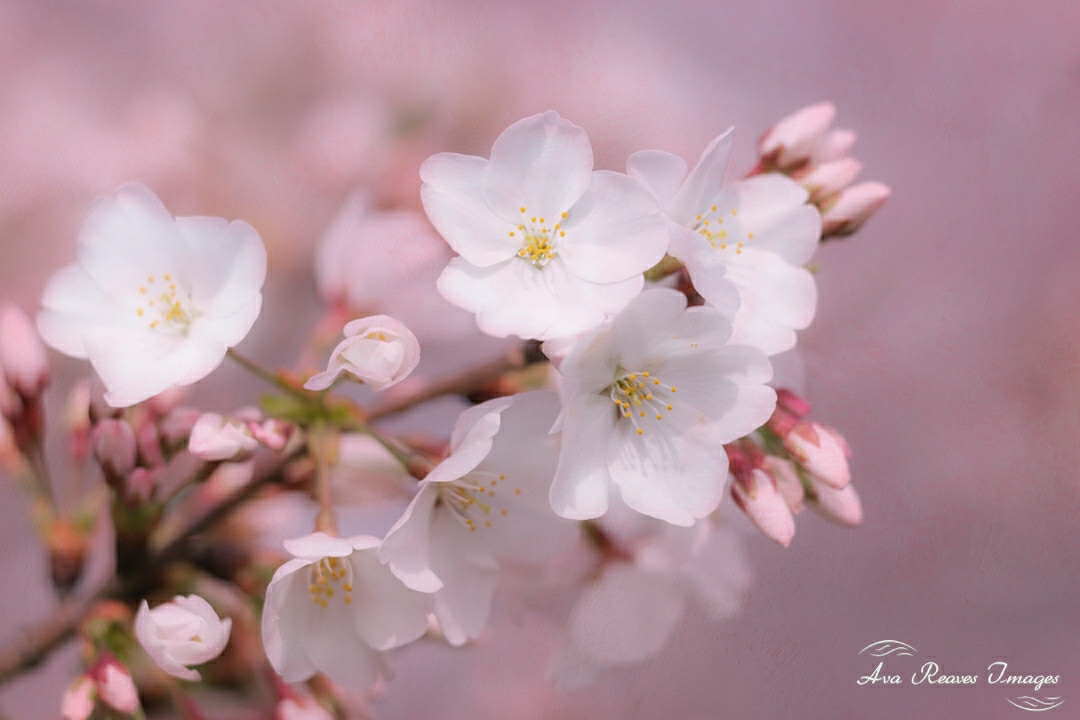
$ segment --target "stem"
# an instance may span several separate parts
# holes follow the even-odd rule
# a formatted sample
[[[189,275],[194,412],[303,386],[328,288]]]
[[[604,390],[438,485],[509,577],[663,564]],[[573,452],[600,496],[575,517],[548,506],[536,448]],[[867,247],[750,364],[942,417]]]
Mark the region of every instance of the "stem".
[[[128,599],[142,595],[150,588],[159,569],[165,564],[182,556],[189,540],[194,536],[210,528],[267,485],[280,480],[282,467],[305,450],[302,446],[293,453],[283,458],[267,472],[255,478],[190,525],[175,538],[159,551],[146,554],[134,567],[127,582],[115,576],[84,596],[61,603],[48,619],[0,651],[0,684],[13,677],[40,664],[50,653],[72,637],[86,616],[100,601],[111,598]]]
[[[312,395],[290,383],[278,374],[271,371],[243,355],[233,348],[227,349],[227,355],[241,366],[258,377],[291,395],[306,400],[310,400]]]
[[[367,420],[373,422],[386,416],[402,412],[422,403],[445,395],[456,394],[468,394],[497,379],[507,372],[524,368],[528,364],[520,348],[515,350],[503,357],[486,365],[463,372],[436,382],[411,395],[387,402],[368,413]]]
[[[316,460],[316,493],[319,505],[319,509],[316,519],[316,530],[337,536],[337,528],[336,517],[334,512],[330,484],[330,457],[333,449],[331,444],[337,442],[337,438],[329,432],[323,423],[319,423],[311,429],[311,450]]]

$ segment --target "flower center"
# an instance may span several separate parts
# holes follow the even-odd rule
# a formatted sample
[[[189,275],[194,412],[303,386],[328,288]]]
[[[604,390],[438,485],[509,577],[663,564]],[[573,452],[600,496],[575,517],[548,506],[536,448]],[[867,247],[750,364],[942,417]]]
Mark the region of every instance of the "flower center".
[[[179,287],[170,274],[165,273],[160,281],[153,276],[148,276],[145,284],[139,287],[139,294],[145,300],[135,308],[137,316],[145,320],[151,329],[164,332],[177,333],[186,333],[195,315],[189,298],[183,289]]]
[[[661,394],[661,399],[654,397],[654,392],[676,393],[677,388],[664,383],[658,378],[653,376],[647,371],[624,373],[607,389],[609,397],[615,404],[620,417],[630,420],[638,435],[643,435],[645,431],[641,424],[642,420],[651,416],[657,421],[663,420],[664,412],[673,410],[673,405],[667,402],[666,394]]]
[[[716,205],[712,205],[709,209],[696,216],[692,229],[706,240],[714,250],[724,251],[730,249],[734,249],[735,254],[740,255],[744,246],[744,242],[736,240],[733,242],[729,235],[729,228],[724,227],[724,217],[719,213]],[[729,212],[732,218],[737,217],[738,209],[734,209]],[[753,233],[749,231],[746,235],[747,239],[753,239]],[[730,228],[731,233],[742,233],[738,230]]]
[[[519,210],[522,216],[521,221],[516,230],[512,230],[508,233],[510,238],[520,239],[521,246],[517,254],[519,258],[531,263],[534,267],[542,268],[551,260],[557,256],[557,240],[564,238],[566,234],[561,222],[550,225],[545,217],[529,216],[526,207],[522,206]],[[560,219],[565,220],[568,216],[568,212],[563,212]]]
[[[520,487],[506,488],[506,475],[483,471],[474,471],[452,482],[441,484],[439,498],[464,525],[474,532],[480,527],[490,528],[498,518],[507,516],[509,511],[508,507],[503,507],[502,497],[511,492],[515,495],[520,495],[522,491]],[[502,492],[503,496],[497,495],[497,489]],[[503,487],[497,488],[501,482]]]
[[[352,603],[353,579],[353,568],[347,558],[329,557],[320,560],[309,567],[309,592],[314,603],[322,607],[326,608],[339,591],[345,604]]]

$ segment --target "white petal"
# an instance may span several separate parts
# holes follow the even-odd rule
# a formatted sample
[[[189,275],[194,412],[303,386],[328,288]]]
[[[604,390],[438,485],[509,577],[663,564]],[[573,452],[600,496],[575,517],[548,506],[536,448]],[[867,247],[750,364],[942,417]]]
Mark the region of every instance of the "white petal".
[[[507,235],[516,225],[516,217],[501,217],[488,204],[484,196],[482,177],[488,161],[478,157],[446,153],[440,153],[427,159],[419,169],[422,181],[421,196],[425,212],[437,231],[455,251],[473,265],[484,267],[507,260],[517,252],[520,245]]]
[[[379,550],[378,557],[408,587],[419,592],[432,593],[442,587],[443,581],[432,571],[430,559],[430,533],[433,516],[434,503],[438,496],[437,487],[429,483],[423,485],[403,514],[386,535]]]
[[[249,306],[260,293],[265,279],[267,258],[263,242],[254,228],[242,221],[228,222],[221,218],[203,217],[182,217],[175,220],[183,244],[176,252],[180,273],[190,283],[186,289],[195,308],[202,312],[218,316],[232,315]]]
[[[354,548],[352,540],[333,536],[320,531],[298,538],[285,540],[283,544],[286,550],[293,555],[309,562],[315,562],[327,557],[342,557],[350,555]]]
[[[307,559],[294,559],[283,564],[275,573],[267,589],[262,615],[261,632],[264,650],[275,671],[287,682],[298,682],[308,679],[318,670],[304,648],[303,639],[306,629],[302,612],[311,603],[306,580],[296,575],[298,571],[312,563]]]
[[[553,509],[562,517],[573,519],[588,519],[601,516],[607,511],[610,476],[607,469],[606,445],[615,421],[615,411],[610,400],[596,395],[586,395],[570,399],[563,416],[563,438],[559,464],[550,489],[549,499]]]
[[[788,350],[796,344],[795,330],[806,328],[813,319],[816,309],[816,286],[812,275],[805,269],[790,265],[774,253],[745,248],[742,254],[734,257],[727,264],[727,276],[739,290],[741,303],[733,324],[732,342],[752,345],[771,355]]]
[[[707,146],[697,164],[690,172],[671,204],[668,215],[679,224],[688,225],[695,216],[711,206],[720,193],[732,143],[733,129],[729,129],[716,138]]]
[[[348,606],[350,610],[352,625],[363,642],[378,650],[386,650],[404,645],[420,637],[427,629],[427,616],[431,609],[431,596],[408,589],[386,566],[380,563],[376,553],[371,551],[358,551],[349,558],[354,570],[354,591],[352,604]]]
[[[46,343],[63,353],[75,357],[83,358],[87,357],[83,335],[88,328],[102,326],[134,327],[138,318],[133,307],[122,304],[105,294],[79,265],[69,265],[52,276],[45,287],[42,300],[43,310],[37,321],[39,331]]]
[[[519,207],[526,207],[528,213],[555,217],[570,209],[588,188],[593,168],[593,155],[591,145],[585,131],[551,111],[517,121],[504,131],[493,145],[485,179],[487,200],[503,214],[516,218]]]
[[[626,175],[607,171],[594,172],[588,190],[571,210],[569,216],[563,223],[566,234],[565,238],[559,238],[556,248],[561,258],[575,275],[597,283],[617,282],[643,272],[659,262],[667,250],[669,235],[667,221],[657,212],[654,202],[642,185]]]
[[[666,645],[683,615],[685,601],[682,593],[661,577],[642,572],[629,563],[610,564],[596,583],[586,588],[577,601],[570,615],[570,631],[574,644],[586,655],[607,664],[635,663],[655,655]]]
[[[486,624],[498,579],[497,566],[492,559],[487,562],[476,562],[464,549],[471,533],[449,512],[438,512],[431,532],[442,540],[432,547],[432,564],[444,582],[443,587],[435,593],[435,612],[444,635],[452,645],[460,645],[479,636]]]
[[[633,153],[627,160],[627,174],[645,185],[657,201],[660,207],[666,210],[673,200],[687,174],[687,165],[682,158],[667,152],[656,150],[646,150]]]

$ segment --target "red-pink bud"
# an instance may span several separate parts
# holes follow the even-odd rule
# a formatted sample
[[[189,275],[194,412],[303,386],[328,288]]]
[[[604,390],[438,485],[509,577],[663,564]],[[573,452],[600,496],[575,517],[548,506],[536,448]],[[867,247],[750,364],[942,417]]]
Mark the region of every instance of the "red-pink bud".
[[[840,193],[832,203],[824,207],[822,213],[822,237],[846,236],[855,233],[887,200],[891,194],[890,188],[880,182],[868,181],[851,186]]]
[[[91,670],[90,675],[96,679],[100,700],[113,709],[125,715],[133,715],[139,710],[140,704],[137,689],[126,667],[111,655],[107,655]]]

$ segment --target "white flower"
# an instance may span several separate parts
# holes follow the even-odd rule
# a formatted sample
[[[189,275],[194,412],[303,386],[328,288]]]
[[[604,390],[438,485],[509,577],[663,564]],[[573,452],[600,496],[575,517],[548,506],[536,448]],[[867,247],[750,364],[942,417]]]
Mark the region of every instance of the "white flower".
[[[691,173],[687,174],[683,159],[662,151],[641,151],[628,158],[628,172],[648,186],[672,222],[670,253],[685,264],[695,288],[711,304],[722,309],[731,306],[737,292],[738,310],[734,317],[732,342],[751,344],[772,355],[791,348],[796,342],[795,330],[806,328],[814,317],[817,290],[812,276],[804,267],[817,247],[821,232],[821,217],[815,208],[807,204],[808,192],[793,181],[779,174],[761,175],[721,187],[731,143],[731,130],[712,141]]]
[[[94,207],[80,232],[76,262],[54,275],[44,290],[38,328],[47,343],[64,354],[89,360],[107,387],[105,400],[116,407],[135,404],[174,386],[195,383],[219,365],[228,348],[242,341],[260,312],[266,265],[265,249],[256,231],[244,222],[205,217],[173,217],[143,185],[124,187],[116,197],[102,200]]]
[[[500,559],[543,560],[554,556],[570,546],[578,534],[576,526],[553,513],[546,496],[558,459],[558,436],[548,434],[560,410],[557,395],[539,390],[489,401],[461,413],[452,435],[450,455],[425,478],[416,497],[383,541],[379,556],[408,587],[434,594],[435,612],[444,636],[455,646],[479,636],[486,623],[497,582]]]
[[[303,386],[310,390],[323,390],[329,388],[341,372],[349,373],[378,391],[391,387],[406,378],[415,368],[419,361],[420,353],[419,344],[414,334],[402,323],[386,315],[378,315],[350,321],[344,328],[345,339],[332,352],[327,371],[313,376]]]
[[[370,688],[385,667],[381,652],[404,645],[420,637],[427,630],[430,596],[408,589],[377,558],[379,539],[368,536],[339,538],[319,532],[285,542],[286,550],[296,556],[277,569],[267,590],[262,620],[262,639],[271,664],[285,682],[300,682],[320,671],[344,687]]]
[[[219,414],[213,413],[202,413],[193,427],[189,438],[188,449],[194,456],[206,461],[228,460],[240,456],[248,455],[258,447],[259,443],[252,435],[244,421],[228,420]]]
[[[764,384],[772,376],[768,359],[756,348],[727,344],[731,326],[719,311],[704,307],[686,308],[686,297],[672,290],[656,289],[639,294],[611,323],[584,337],[562,363],[562,451],[549,499],[558,514],[575,519],[596,518],[607,511],[609,484],[617,485],[626,504],[637,511],[678,525],[689,525],[713,511],[721,500],[729,461],[722,445],[750,433],[767,420],[775,405],[775,392]]]
[[[691,528],[660,524],[637,515],[637,521],[621,518],[610,524],[610,515],[596,524],[609,546],[597,569],[589,575],[572,605],[553,670],[557,679],[570,688],[592,682],[603,668],[641,662],[659,653],[669,642],[691,603],[715,621],[729,619],[738,613],[751,576],[741,541],[728,520],[698,523]]]
[[[167,673],[180,679],[198,681],[201,677],[198,671],[192,670],[190,666],[203,664],[219,656],[227,644],[231,628],[231,619],[221,620],[207,601],[197,595],[180,596],[151,610],[144,599],[135,617],[135,633],[138,640],[157,665]]]
[[[421,166],[421,195],[426,213],[438,231],[460,257],[454,259],[439,278],[438,289],[451,302],[477,314],[477,321],[482,331],[500,338],[512,334],[527,338],[545,339],[570,335],[593,328],[626,305],[643,287],[642,273],[661,259],[667,248],[667,232],[646,191],[632,179],[619,173],[593,170],[593,153],[585,131],[550,111],[518,121],[501,134],[492,147],[491,159],[447,153],[435,154]]]

